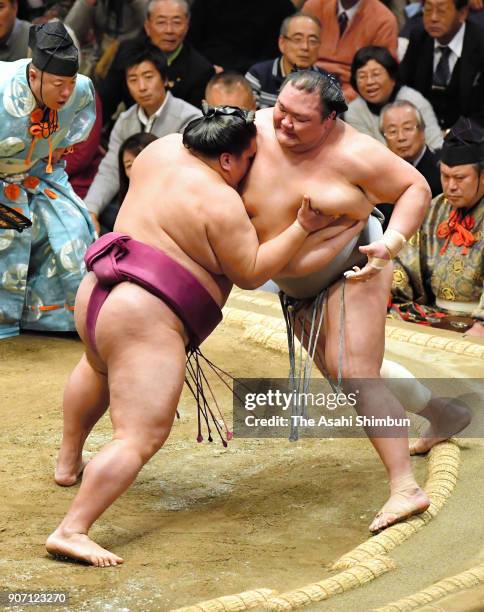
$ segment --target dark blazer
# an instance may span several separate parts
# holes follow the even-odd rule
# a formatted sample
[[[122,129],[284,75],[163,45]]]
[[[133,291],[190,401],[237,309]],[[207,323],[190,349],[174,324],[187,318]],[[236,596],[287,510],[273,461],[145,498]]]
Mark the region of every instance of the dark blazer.
[[[213,65],[188,43],[184,42],[181,52],[168,68],[168,82],[167,87],[174,96],[200,108],[206,85],[215,73]],[[118,59],[123,51],[125,43],[121,43],[120,47],[105,78],[99,82],[97,89],[102,101],[104,119],[108,121],[117,108],[120,102],[124,102],[128,109],[134,102],[129,93],[126,83],[124,70],[120,69]],[[151,44],[148,37],[143,32],[139,38],[146,44]]]
[[[429,184],[432,194],[432,198],[442,193],[442,189],[440,175],[439,163],[441,155],[441,150],[432,152],[427,146],[425,152],[419,163],[417,164],[416,169],[422,174]],[[383,225],[383,230],[386,230],[394,208],[392,204],[383,203],[376,206],[383,214],[385,218]]]
[[[433,198],[442,193],[442,187],[440,177],[439,160],[440,162],[440,150],[436,152],[432,152],[427,146],[426,150],[422,158],[415,168],[425,177],[425,178],[429,184],[432,194],[432,198]]]
[[[400,66],[401,78],[405,84],[418,90],[428,99],[433,106],[440,124],[442,128],[450,128],[461,115],[473,118],[484,123],[484,29],[472,21],[467,20],[461,57],[457,61],[447,88],[444,92],[432,90],[434,39],[427,34],[422,25],[414,28],[411,33],[407,50]]]

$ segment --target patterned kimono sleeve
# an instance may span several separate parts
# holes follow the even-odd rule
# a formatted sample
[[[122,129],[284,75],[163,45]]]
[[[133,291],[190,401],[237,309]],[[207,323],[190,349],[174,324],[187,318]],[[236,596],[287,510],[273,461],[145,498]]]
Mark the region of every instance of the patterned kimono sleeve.
[[[484,279],[483,282],[483,287],[482,289],[478,307],[472,312],[472,317],[481,321],[484,323]]]
[[[87,140],[95,121],[96,117],[95,94],[93,85],[90,79],[82,75],[78,75],[78,82],[76,86],[77,91],[76,110],[72,118],[69,129],[65,137],[58,147],[69,147],[77,143]]]
[[[398,304],[408,304],[414,302],[421,304],[430,304],[429,296],[425,286],[424,267],[423,263],[425,260],[425,234],[419,229],[407,243],[394,260],[394,265],[393,278],[391,290],[393,303]]]

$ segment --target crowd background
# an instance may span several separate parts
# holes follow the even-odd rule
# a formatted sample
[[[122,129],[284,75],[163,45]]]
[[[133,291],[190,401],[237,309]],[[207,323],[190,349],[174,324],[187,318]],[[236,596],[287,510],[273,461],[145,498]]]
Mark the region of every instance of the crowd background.
[[[450,261],[446,268],[438,267],[439,284],[433,274],[438,253],[422,246],[410,261],[406,254],[398,264],[391,310],[394,316],[427,324],[440,325],[438,301],[458,306],[454,310],[475,335],[482,335],[480,321],[484,320],[482,248],[483,166],[484,80],[484,0],[266,0],[63,0],[59,3],[40,0],[0,0],[0,61],[15,61],[29,56],[28,35],[29,24],[60,20],[66,25],[81,53],[81,72],[93,80],[96,98],[96,120],[87,140],[65,155],[66,167],[73,188],[84,201],[99,232],[111,231],[129,180],[129,166],[138,152],[154,138],[182,131],[191,120],[201,114],[202,100],[254,109],[272,106],[285,76],[296,69],[312,69],[332,74],[340,81],[349,105],[345,120],[356,129],[376,139],[415,167],[428,179],[434,198],[429,219],[438,219],[438,227],[426,219],[424,236],[414,240],[430,240],[446,220],[435,214],[436,206],[449,205],[452,217],[445,252]],[[446,132],[465,119],[464,139],[478,151],[472,165],[476,187],[464,192],[453,163],[443,183],[440,152]],[[411,286],[412,265],[421,268],[420,291]],[[452,206],[452,190],[459,191],[460,205]],[[467,271],[467,283],[455,281],[462,269]],[[388,218],[389,208],[382,202],[382,209]],[[405,291],[400,290],[405,276]]]

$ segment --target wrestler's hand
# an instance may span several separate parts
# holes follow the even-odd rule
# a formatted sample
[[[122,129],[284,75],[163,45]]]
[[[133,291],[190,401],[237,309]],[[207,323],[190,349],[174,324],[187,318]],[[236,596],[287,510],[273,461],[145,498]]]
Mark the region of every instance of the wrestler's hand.
[[[311,207],[310,203],[310,199],[308,195],[304,195],[302,201],[301,206],[298,211],[297,215],[297,219],[302,228],[307,232],[310,233],[317,231],[327,226],[331,222],[331,218],[320,214],[320,213]]]
[[[375,241],[368,245],[359,247],[360,252],[365,253],[368,257],[368,262],[361,270],[358,266],[354,266],[353,269],[344,273],[345,278],[349,281],[358,282],[367,281],[376,276],[383,268],[383,266],[376,267],[369,262],[373,258],[387,261],[389,266],[391,260],[390,255],[388,250],[382,241]]]

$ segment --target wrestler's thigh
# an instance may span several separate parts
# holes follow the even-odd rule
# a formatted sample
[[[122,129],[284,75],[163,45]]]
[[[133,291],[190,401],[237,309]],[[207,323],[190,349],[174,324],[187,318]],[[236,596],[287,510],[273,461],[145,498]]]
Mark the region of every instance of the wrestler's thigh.
[[[96,329],[96,340],[98,351],[108,370],[111,416],[116,434],[135,432],[144,438],[149,437],[157,438],[166,436],[172,424],[184,381],[186,356],[185,349],[187,339],[183,323],[163,302],[140,287],[131,283],[122,283],[113,289],[100,312]]]
[[[350,377],[372,378],[379,376],[384,350],[386,308],[392,280],[392,266],[389,265],[368,282],[345,282],[345,288],[344,347],[343,376]],[[340,325],[342,284],[341,282],[330,289],[327,305],[327,315],[325,321],[325,359],[327,368],[334,377],[337,373],[338,369],[340,345]]]

